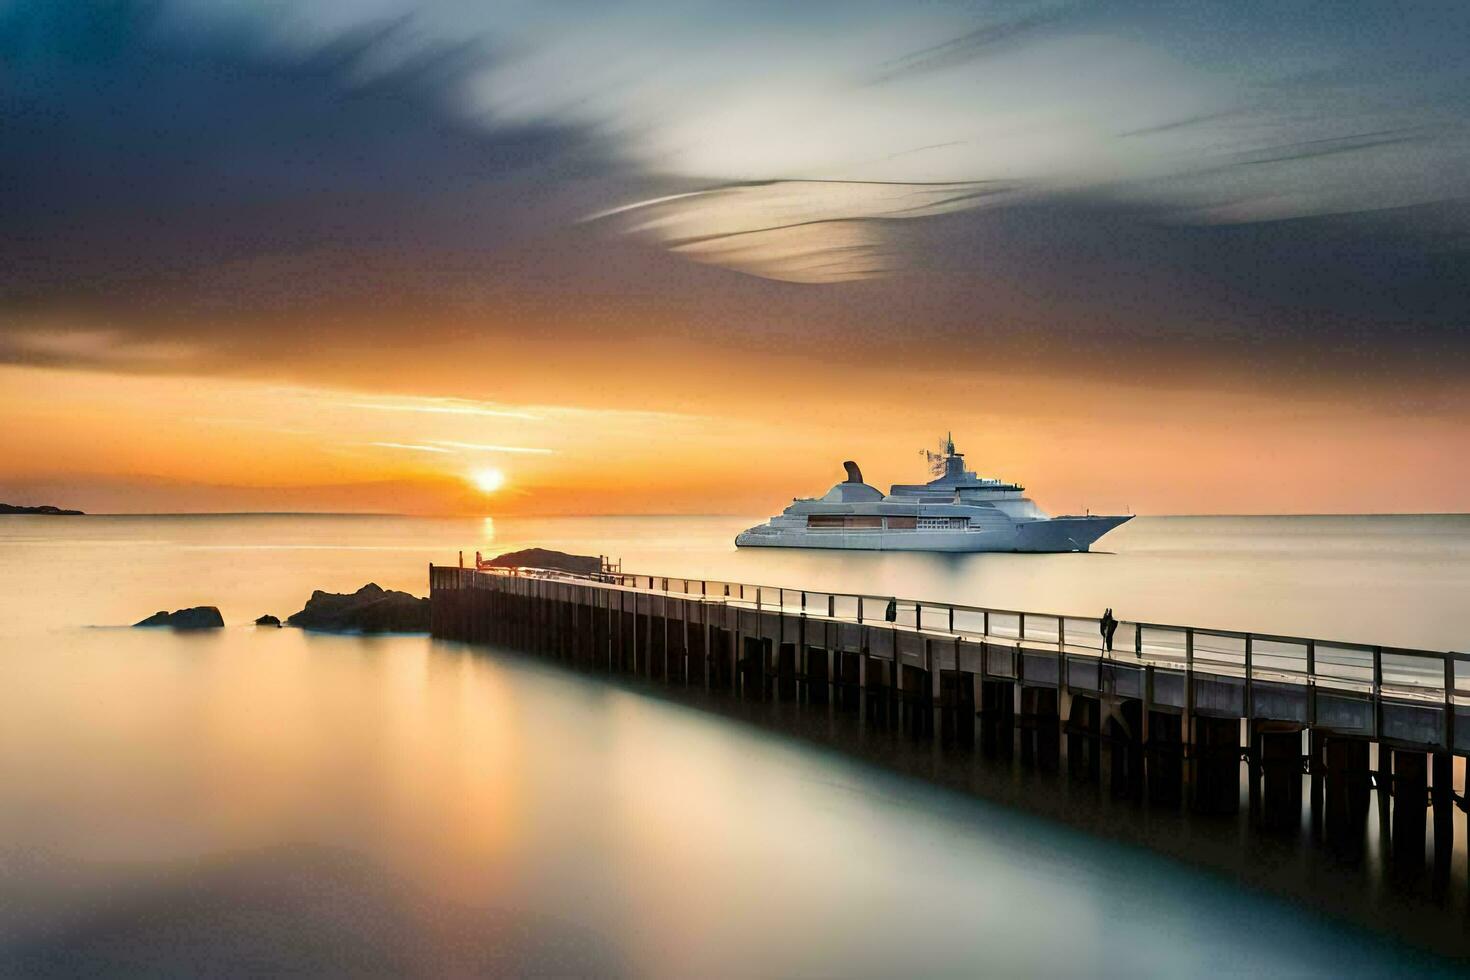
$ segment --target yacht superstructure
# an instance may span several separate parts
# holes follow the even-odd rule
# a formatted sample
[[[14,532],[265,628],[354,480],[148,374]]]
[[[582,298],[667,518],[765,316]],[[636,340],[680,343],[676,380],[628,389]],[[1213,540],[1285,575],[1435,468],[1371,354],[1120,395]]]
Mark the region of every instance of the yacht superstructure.
[[[779,515],[736,536],[736,546],[953,552],[1084,552],[1105,533],[1129,520],[1131,516],[1047,516],[1025,493],[1023,485],[979,476],[965,469],[964,455],[956,451],[951,437],[946,439],[939,453],[928,454],[937,478],[923,484],[894,484],[887,495],[864,482],[859,468],[852,460],[844,463],[848,477],[819,498],[797,498]]]

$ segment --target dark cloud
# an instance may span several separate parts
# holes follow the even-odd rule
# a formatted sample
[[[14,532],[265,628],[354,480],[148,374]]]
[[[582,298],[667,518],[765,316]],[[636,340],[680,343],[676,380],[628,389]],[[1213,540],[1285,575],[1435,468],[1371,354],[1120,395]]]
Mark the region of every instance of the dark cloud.
[[[1159,124],[1121,132],[1116,135],[1121,139],[1156,135],[1216,122],[1237,115],[1236,111],[1222,111],[1197,114]]]
[[[1075,8],[1071,4],[1060,6],[1046,6],[994,19],[975,29],[946,41],[904,54],[879,65],[870,81],[876,83],[952,68],[1014,47],[1070,19],[1075,14]]]
[[[1456,202],[1400,209],[1226,224],[1195,224],[1158,205],[1127,204],[1099,195],[1056,195],[983,211],[940,217],[910,233],[932,239],[920,247],[935,258],[922,275],[966,284],[956,288],[977,298],[993,287],[1010,299],[972,306],[954,294],[945,302],[957,309],[1007,309],[1014,317],[1012,329],[1032,329],[1097,350],[1114,348],[1124,361],[1151,344],[1197,348],[1209,359],[1230,351],[1245,358],[1262,357],[1261,368],[1273,374],[1271,356],[1314,358],[1324,370],[1429,354],[1456,358],[1461,371],[1470,343],[1470,243],[1470,203]],[[952,316],[946,320],[960,333],[966,328]]]
[[[509,123],[470,114],[461,98],[463,81],[494,56],[482,44],[414,48],[405,23],[358,31],[306,54],[287,52],[246,30],[185,31],[152,4],[54,1],[13,4],[0,14],[0,360],[210,373],[282,357],[325,375],[370,358],[390,377],[471,376],[509,344],[537,345],[552,358],[585,344],[624,385],[682,383],[663,353],[675,344],[690,357],[755,359],[786,351],[818,356],[825,367],[880,363],[889,371],[1066,372],[1142,384],[1166,381],[1403,385],[1407,379],[1464,380],[1470,348],[1470,207],[1461,202],[1235,224],[1188,221],[1178,206],[1119,187],[1076,195],[1021,181],[895,186],[879,205],[835,181],[751,181],[589,223],[580,219],[606,208],[701,186],[636,172],[612,143],[586,127],[550,122]],[[1416,132],[1369,132],[1229,155],[1223,168],[1370,151]],[[998,34],[981,32],[899,62],[915,69],[975,53],[1046,22],[1027,19]],[[702,216],[710,200],[739,209],[756,190],[802,204]],[[799,266],[806,281],[780,281],[781,264]]]
[[[1226,224],[1189,221],[1176,207],[1127,200],[1123,194],[1042,192],[1011,186],[976,208],[917,216],[848,217],[836,223],[870,231],[882,241],[872,252],[902,259],[884,275],[819,285],[766,281],[703,269],[696,315],[736,347],[819,353],[832,368],[884,366],[894,379],[923,377],[932,370],[973,371],[979,393],[991,374],[1103,378],[1130,387],[1252,388],[1291,398],[1322,389],[1348,390],[1383,403],[1463,383],[1470,369],[1470,202],[1449,202],[1408,208]],[[799,271],[852,258],[854,235],[800,256]],[[788,234],[789,227],[762,225],[707,240],[734,240],[755,251],[762,237]],[[701,205],[698,197],[661,204],[667,212]],[[683,290],[667,294],[669,307],[682,304]],[[655,226],[678,229],[666,212]],[[681,247],[694,239],[676,236],[669,244]]]
[[[1309,160],[1342,154],[1357,153],[1378,148],[1414,142],[1424,138],[1424,134],[1412,129],[1394,130],[1320,138],[1267,147],[1233,154],[1234,158],[1224,167],[1252,166]],[[1194,171],[1198,174],[1208,172],[1208,168]]]
[[[442,251],[503,254],[521,241],[570,222],[586,205],[577,188],[621,169],[609,147],[582,129],[551,123],[506,123],[470,116],[460,97],[463,81],[490,57],[479,44],[406,50],[407,23],[363,28],[306,54],[288,53],[246,29],[186,33],[154,3],[45,0],[0,9],[0,206],[0,301],[11,311],[52,305],[99,306],[114,315],[166,311],[182,302],[197,310],[296,306],[305,298],[363,287],[363,273],[401,264],[395,257],[417,252],[429,266]],[[352,265],[368,253],[380,259],[332,273],[333,255]],[[249,292],[219,294],[233,280]],[[269,272],[257,277],[243,271],[256,262]],[[290,256],[304,257],[298,274],[292,275]]]

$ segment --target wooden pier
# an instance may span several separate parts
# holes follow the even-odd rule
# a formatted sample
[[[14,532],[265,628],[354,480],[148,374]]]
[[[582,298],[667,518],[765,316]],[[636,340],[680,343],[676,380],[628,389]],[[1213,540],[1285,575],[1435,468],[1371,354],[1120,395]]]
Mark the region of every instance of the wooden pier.
[[[1096,619],[900,599],[614,572],[589,577],[538,569],[481,570],[431,565],[432,631],[435,637],[511,647],[592,669],[725,693],[734,698],[787,701],[820,710],[849,712],[864,721],[954,748],[1021,755],[1021,762],[1110,783],[1116,791],[1163,805],[1185,805],[1207,812],[1237,811],[1244,768],[1250,810],[1266,825],[1299,826],[1305,810],[1328,839],[1360,840],[1375,789],[1383,825],[1391,826],[1394,856],[1424,862],[1427,818],[1432,807],[1434,870],[1447,874],[1454,836],[1453,807],[1466,805],[1453,788],[1453,757],[1470,752],[1470,654],[1403,649],[1308,638],[1122,621],[1108,650]]]

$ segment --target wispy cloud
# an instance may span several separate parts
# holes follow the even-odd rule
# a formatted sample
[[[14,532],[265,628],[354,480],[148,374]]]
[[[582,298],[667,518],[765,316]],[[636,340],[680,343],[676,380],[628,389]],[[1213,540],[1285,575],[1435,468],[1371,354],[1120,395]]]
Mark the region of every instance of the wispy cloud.
[[[297,426],[280,426],[260,418],[249,418],[210,416],[199,415],[193,417],[192,421],[202,424],[245,428],[285,435],[316,437],[320,437],[321,431]]]
[[[0,359],[43,365],[69,363],[106,367],[149,366],[156,367],[185,362],[199,354],[197,346],[186,341],[174,340],[137,341],[121,331],[112,329],[71,329],[63,328],[7,329],[6,319],[0,319]]]
[[[547,448],[477,443],[453,440],[434,439],[423,443],[407,443],[387,441],[375,441],[364,444],[375,447],[411,451],[453,455],[462,452],[486,452],[516,454],[553,455],[555,451]]]
[[[1020,15],[986,24],[962,35],[892,59],[880,65],[871,81],[885,82],[906,76],[952,68],[986,56],[1011,45],[1019,44],[1040,32],[1058,25],[1074,14],[1073,9],[1069,6],[1034,10]]]
[[[1009,182],[971,181],[914,183],[846,180],[750,181],[719,186],[697,194],[686,194],[640,202],[603,215],[624,215],[625,232],[659,241],[667,248],[696,261],[719,265],[766,278],[808,284],[841,282],[880,276],[895,270],[903,259],[883,231],[897,221],[940,215],[993,203],[1014,190]]]
[[[549,455],[554,454],[554,450],[545,448],[474,443],[450,440],[430,440],[434,445],[464,450],[518,454],[528,454]]]
[[[345,407],[375,411],[477,416],[537,421],[542,417],[527,412],[489,406],[483,403],[454,399],[425,399],[409,401],[346,401],[338,403]]]
[[[370,446],[411,451],[445,454],[452,454],[452,450],[440,447],[428,445],[399,443],[382,441],[376,441],[365,444]]]

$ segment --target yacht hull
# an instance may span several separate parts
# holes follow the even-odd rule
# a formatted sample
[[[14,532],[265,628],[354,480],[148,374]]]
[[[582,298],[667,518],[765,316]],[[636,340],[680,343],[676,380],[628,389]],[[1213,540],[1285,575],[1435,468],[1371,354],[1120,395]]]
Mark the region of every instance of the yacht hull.
[[[735,540],[736,546],[845,550],[963,553],[1006,552],[1041,553],[1085,552],[1104,534],[1129,520],[1131,516],[1055,518],[1018,523],[1011,528],[988,530],[888,530],[884,529],[836,530],[761,525],[740,533]]]

